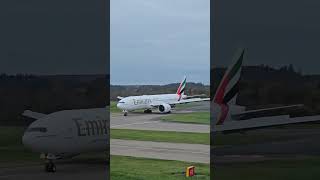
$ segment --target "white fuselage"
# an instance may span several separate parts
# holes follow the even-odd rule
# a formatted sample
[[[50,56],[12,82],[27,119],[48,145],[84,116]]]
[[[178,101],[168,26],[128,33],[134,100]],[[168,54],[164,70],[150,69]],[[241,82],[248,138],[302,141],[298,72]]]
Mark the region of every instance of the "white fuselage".
[[[98,108],[96,109],[66,110],[53,113],[37,120],[31,124],[25,132],[22,139],[24,145],[33,151],[36,152],[48,154],[49,153],[61,158],[85,152],[96,151],[107,151],[108,140],[109,116],[106,108]]]
[[[177,94],[161,94],[159,95],[148,95],[136,96],[132,96],[126,97],[122,99],[117,103],[117,107],[125,111],[131,111],[141,109],[151,109],[155,107],[151,105],[155,102],[160,102],[168,104],[173,104],[171,103],[176,102],[180,99],[183,99],[187,96],[185,95],[181,95],[181,97]]]

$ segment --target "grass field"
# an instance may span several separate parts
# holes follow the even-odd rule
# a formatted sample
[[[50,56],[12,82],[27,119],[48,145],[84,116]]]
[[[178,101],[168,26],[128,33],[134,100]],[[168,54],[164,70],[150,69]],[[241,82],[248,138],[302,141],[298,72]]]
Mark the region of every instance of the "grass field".
[[[187,103],[185,104],[180,104],[176,105],[175,109],[178,110],[188,108],[196,106],[192,103]]]
[[[231,163],[224,165],[213,166],[213,179],[234,180],[232,179],[243,180],[271,180],[269,179],[278,180],[287,180],[316,179],[320,179],[320,157],[302,157],[298,158],[288,159],[275,160],[271,160],[259,162],[245,163]]]
[[[31,161],[39,161],[39,154],[35,153],[33,153],[28,150],[23,146],[21,141],[23,133],[24,133],[24,128],[22,127],[0,127],[0,162],[10,162]]]
[[[209,165],[207,164],[192,163],[176,161],[160,160],[149,159],[128,157],[120,156],[111,156],[110,168],[111,170],[111,179],[124,180],[183,180],[187,179],[192,180],[210,180],[209,171]],[[184,176],[185,168],[192,165],[195,166],[196,170],[197,176],[191,178],[187,178]]]
[[[117,108],[116,104],[117,106],[117,101],[110,101],[110,113],[120,113],[123,111],[121,110],[118,108]]]
[[[189,123],[200,124],[205,124],[209,125],[210,123],[210,112],[194,112],[192,113],[177,114],[173,114],[166,116],[162,117],[161,120],[171,122]]]
[[[116,129],[111,129],[111,138],[114,139],[136,140],[145,141],[166,142],[179,143],[200,144],[210,144],[210,137],[209,133],[192,133],[164,131],[160,131],[140,130]]]
[[[288,135],[280,135],[263,133],[259,133],[243,134],[237,133],[235,134],[217,134],[213,135],[214,146],[229,145],[251,144],[267,142],[276,142],[283,141],[291,139],[294,139],[295,137]]]

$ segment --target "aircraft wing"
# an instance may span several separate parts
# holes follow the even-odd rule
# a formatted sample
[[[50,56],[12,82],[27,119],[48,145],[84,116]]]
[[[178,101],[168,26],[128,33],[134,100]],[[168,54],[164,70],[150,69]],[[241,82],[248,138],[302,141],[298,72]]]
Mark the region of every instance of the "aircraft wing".
[[[182,104],[196,102],[206,101],[210,101],[210,98],[194,98],[190,99],[182,99],[179,101],[172,102],[169,104]]]
[[[22,114],[24,116],[29,117],[35,119],[39,119],[45,116],[46,116],[46,114],[35,112],[29,110],[25,110]]]
[[[245,111],[235,114],[232,115],[232,119],[238,120],[242,120],[254,118],[270,116],[281,115],[285,115],[290,114],[290,112],[301,110],[305,107],[304,106],[303,104],[295,104],[297,105],[282,106],[278,107],[268,108],[253,110]]]
[[[307,116],[290,118],[289,115],[284,115],[280,116],[267,117],[257,118],[253,118],[249,120],[235,121],[231,121],[225,122],[221,125],[216,125],[212,127],[214,128],[210,130],[213,132],[232,132],[249,130],[254,129],[258,129],[262,128],[269,127],[284,125],[290,124],[305,123],[311,122],[320,121],[320,115],[311,116]]]
[[[208,96],[205,94],[201,94],[197,95],[187,96],[186,99],[197,98],[205,98]]]

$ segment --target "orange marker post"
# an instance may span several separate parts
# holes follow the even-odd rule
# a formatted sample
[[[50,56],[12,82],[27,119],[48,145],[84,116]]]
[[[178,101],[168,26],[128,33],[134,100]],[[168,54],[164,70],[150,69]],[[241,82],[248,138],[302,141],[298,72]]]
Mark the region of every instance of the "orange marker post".
[[[186,168],[186,177],[191,177],[195,175],[195,167],[194,166],[190,166]]]

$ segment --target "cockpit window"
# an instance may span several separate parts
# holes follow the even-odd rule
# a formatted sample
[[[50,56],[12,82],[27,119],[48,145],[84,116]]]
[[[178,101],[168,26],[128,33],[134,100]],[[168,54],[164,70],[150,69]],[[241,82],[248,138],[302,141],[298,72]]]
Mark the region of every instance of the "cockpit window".
[[[29,128],[28,127],[27,132],[47,132],[47,128],[43,127],[34,127],[33,128]]]
[[[117,103],[126,103],[124,101],[120,101]]]

